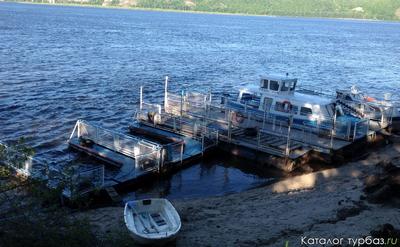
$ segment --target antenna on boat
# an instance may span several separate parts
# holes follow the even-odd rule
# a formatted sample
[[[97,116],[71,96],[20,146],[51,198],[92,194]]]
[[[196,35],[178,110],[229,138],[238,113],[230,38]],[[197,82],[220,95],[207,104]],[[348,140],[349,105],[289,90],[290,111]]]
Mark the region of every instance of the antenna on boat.
[[[140,110],[142,110],[143,106],[143,86],[140,86],[140,102],[139,107],[140,105]]]

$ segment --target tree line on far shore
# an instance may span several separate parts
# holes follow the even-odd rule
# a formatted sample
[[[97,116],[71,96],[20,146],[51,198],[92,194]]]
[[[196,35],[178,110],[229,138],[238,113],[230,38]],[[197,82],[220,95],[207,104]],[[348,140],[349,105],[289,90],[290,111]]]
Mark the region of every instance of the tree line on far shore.
[[[110,6],[132,7],[141,8],[164,9],[213,12],[266,15],[291,16],[320,17],[345,18],[376,19],[379,20],[400,20],[400,0],[15,0],[20,1],[47,3],[61,3],[84,4]]]

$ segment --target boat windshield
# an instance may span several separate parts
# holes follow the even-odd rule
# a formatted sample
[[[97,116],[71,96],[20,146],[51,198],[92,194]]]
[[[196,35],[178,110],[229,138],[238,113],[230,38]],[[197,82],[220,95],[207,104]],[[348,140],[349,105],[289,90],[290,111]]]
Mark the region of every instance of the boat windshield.
[[[294,91],[295,87],[295,82],[291,81],[284,81],[283,80],[282,85],[281,91]]]

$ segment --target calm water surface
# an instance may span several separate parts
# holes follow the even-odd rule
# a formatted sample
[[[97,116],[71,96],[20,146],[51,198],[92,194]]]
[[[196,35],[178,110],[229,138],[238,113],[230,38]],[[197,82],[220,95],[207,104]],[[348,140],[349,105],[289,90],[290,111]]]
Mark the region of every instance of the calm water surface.
[[[51,6],[5,3],[0,3],[0,140],[11,141],[21,136],[29,137],[29,143],[36,148],[38,156],[60,166],[76,156],[67,150],[66,141],[77,119],[81,118],[123,131],[131,121],[135,106],[138,102],[138,87],[144,84],[146,93],[152,96],[145,100],[156,100],[161,96],[163,85],[163,76],[170,75],[172,91],[182,87],[206,91],[210,88],[217,91],[226,88],[236,88],[257,82],[259,74],[288,72],[300,79],[300,84],[332,92],[337,88],[345,88],[355,84],[372,95],[390,91],[398,97],[400,82],[400,23],[345,20],[263,17],[195,14]],[[248,189],[270,180],[235,169],[228,161],[213,161],[206,164],[200,163],[177,174],[166,182],[157,182],[148,188],[127,195],[132,197],[154,193],[175,197],[196,197],[204,195],[216,195]]]

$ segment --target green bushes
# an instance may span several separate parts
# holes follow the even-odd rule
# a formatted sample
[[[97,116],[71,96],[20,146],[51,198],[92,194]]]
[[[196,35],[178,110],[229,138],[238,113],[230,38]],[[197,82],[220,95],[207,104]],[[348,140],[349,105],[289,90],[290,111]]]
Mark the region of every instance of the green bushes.
[[[63,207],[60,199],[62,188],[50,189],[46,186],[46,182],[34,180],[27,178],[17,176],[9,167],[0,165],[0,246],[15,247],[84,247],[89,246],[98,247],[102,246],[106,247],[110,246],[134,246],[127,232],[110,232],[103,236],[96,235],[89,219],[85,218],[85,210],[88,210],[86,204],[90,202],[86,197],[82,201],[75,203],[82,207],[78,209],[74,209]],[[23,140],[21,140],[11,147],[22,152],[22,156],[28,156],[34,154],[33,149],[25,145]],[[4,146],[0,146],[0,162],[6,160],[13,163],[20,157],[8,154]],[[80,214],[76,214],[78,210]]]

